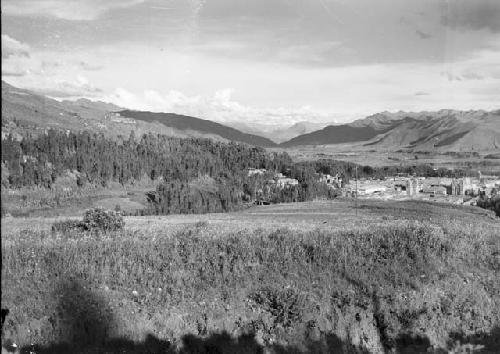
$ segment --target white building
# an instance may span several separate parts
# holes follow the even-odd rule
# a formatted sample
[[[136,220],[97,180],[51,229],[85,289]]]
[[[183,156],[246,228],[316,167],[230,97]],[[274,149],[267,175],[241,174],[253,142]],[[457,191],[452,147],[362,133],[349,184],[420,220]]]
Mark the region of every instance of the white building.
[[[248,176],[259,175],[263,175],[266,171],[266,169],[259,169],[253,168],[249,168],[247,169],[248,173]]]
[[[365,184],[367,185],[363,185],[358,188],[358,194],[363,195],[373,194],[378,193],[382,193],[386,191],[387,189],[387,187],[382,185],[377,185]]]
[[[277,178],[275,181],[276,185],[282,188],[286,186],[289,186],[298,185],[298,180],[290,178],[284,177],[280,177],[282,178]]]

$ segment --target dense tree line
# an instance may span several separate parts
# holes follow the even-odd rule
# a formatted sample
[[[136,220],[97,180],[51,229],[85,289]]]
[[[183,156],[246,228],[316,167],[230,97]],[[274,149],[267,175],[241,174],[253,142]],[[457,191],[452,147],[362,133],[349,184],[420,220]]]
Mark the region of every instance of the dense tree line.
[[[206,175],[213,178],[240,175],[248,168],[265,168],[271,170],[280,170],[292,164],[288,154],[270,153],[261,148],[247,146],[242,144],[217,142],[207,139],[182,139],[150,134],[144,135],[137,142],[133,134],[127,139],[111,140],[100,134],[93,134],[88,132],[68,133],[50,129],[46,134],[35,136],[28,136],[19,142],[11,136],[2,140],[2,161],[8,172],[7,182],[9,186],[16,187],[35,185],[50,187],[56,177],[66,170],[76,170],[84,175],[85,182],[104,185],[112,181],[117,181],[123,184],[139,179],[146,175],[153,180],[162,177],[167,181],[188,181],[201,175]]]
[[[245,187],[253,184],[258,191],[266,188],[266,179],[247,175],[247,168],[267,169],[272,176],[276,172],[285,172],[290,170],[293,164],[287,153],[270,153],[263,149],[242,144],[217,142],[207,139],[182,139],[150,134],[144,135],[138,140],[132,133],[128,139],[111,140],[100,134],[85,132],[65,132],[49,129],[45,134],[24,137],[20,142],[11,135],[2,140],[2,184],[8,187],[17,188],[36,185],[50,188],[59,176],[68,171],[79,171],[77,185],[82,186],[88,183],[105,186],[112,181],[127,184],[145,178],[162,181],[154,192],[150,194],[151,208],[147,212],[156,214],[227,211],[232,210],[254,199],[245,192]],[[309,199],[315,194],[311,192],[312,181],[302,179],[299,186],[281,189],[277,188],[266,190],[263,197],[277,202],[284,201],[301,201]]]
[[[151,208],[145,212],[157,214],[213,212],[234,210],[247,202],[258,200],[270,202],[297,202],[311,200],[315,198],[334,198],[337,192],[318,180],[318,173],[334,175],[338,174],[346,183],[356,175],[356,166],[358,177],[382,178],[400,173],[416,174],[422,176],[462,176],[464,171],[435,170],[429,165],[382,167],[359,166],[353,163],[326,159],[308,162],[294,163],[286,153],[268,152],[264,149],[237,143],[224,143],[206,139],[191,138],[187,139],[175,138],[162,135],[146,134],[137,139],[132,132],[129,137],[112,140],[101,134],[86,132],[67,132],[49,129],[45,134],[27,135],[20,141],[10,135],[2,140],[2,186],[14,188],[33,186],[52,187],[58,177],[67,171],[78,171],[77,183],[79,187],[88,184],[105,186],[112,181],[125,185],[142,179],[161,180],[156,190],[149,194]],[[272,181],[276,172],[280,172],[298,181],[298,184],[282,186]],[[266,169],[267,173],[248,176],[247,168]]]
[[[309,168],[319,173],[334,175],[338,174],[346,184],[356,177],[356,166],[358,178],[365,178],[382,179],[400,174],[407,175],[413,175],[425,177],[444,177],[457,178],[466,176],[472,173],[462,169],[453,169],[439,168],[435,169],[433,166],[426,164],[419,164],[407,166],[385,166],[381,167],[363,166],[350,162],[327,159],[319,159],[321,160],[300,163],[295,166],[302,170]]]

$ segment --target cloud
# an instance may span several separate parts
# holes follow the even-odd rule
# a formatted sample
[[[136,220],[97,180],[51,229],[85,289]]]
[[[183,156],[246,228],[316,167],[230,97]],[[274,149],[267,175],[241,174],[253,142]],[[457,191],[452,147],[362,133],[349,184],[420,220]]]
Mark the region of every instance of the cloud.
[[[1,34],[2,50],[2,76],[23,76],[27,74],[34,61],[30,54],[30,47],[26,44],[19,41],[5,34]]]
[[[484,76],[476,72],[471,70],[466,70],[462,75],[463,78],[467,80],[483,80],[484,78]]]
[[[419,30],[417,30],[415,31],[418,36],[422,39],[427,39],[432,38],[432,35],[429,34]]]
[[[1,34],[1,41],[2,59],[7,58],[11,56],[25,57],[29,57],[29,51],[30,49],[28,45],[20,42],[9,36],[5,34]]]
[[[144,2],[144,0],[52,0],[2,0],[2,13],[6,15],[35,17],[42,16],[51,17],[66,20],[94,20],[100,17],[109,11],[114,9],[127,8]]]
[[[188,96],[181,92],[173,90],[163,94],[155,90],[146,90],[140,94],[133,93],[123,88],[118,88],[112,94],[99,98],[102,100],[132,109],[160,112],[170,112],[207,119],[223,123],[236,122],[247,122],[264,125],[290,125],[304,120],[315,121],[332,120],[329,115],[306,106],[296,109],[288,109],[283,107],[275,108],[257,108],[244,105],[232,99],[234,90],[229,88],[218,90],[212,95],[204,95]]]
[[[319,65],[309,68],[298,65],[280,65],[268,62],[239,61],[209,56],[186,56],[170,51],[156,61],[141,62],[141,55],[146,49],[128,50],[129,56],[113,55],[111,64],[105,66],[112,71],[105,77],[98,73],[91,78],[106,91],[100,99],[133,109],[184,114],[221,122],[260,123],[272,125],[289,125],[299,121],[322,122],[344,122],[386,110],[392,111],[405,110],[409,111],[438,110],[443,108],[466,109],[495,109],[499,107],[500,67],[500,43],[491,42],[486,48],[456,59],[437,63],[431,62],[387,63],[330,67]],[[117,76],[120,80],[108,80]],[[130,71],[130,66],[138,69]],[[123,72],[129,72],[124,78]],[[143,86],[147,82],[148,88]]]
[[[94,98],[102,96],[102,90],[101,90],[90,83],[86,77],[79,75],[75,77],[54,77],[35,75],[11,75],[5,80],[11,85],[28,89],[47,96],[55,98],[64,98],[83,97]]]
[[[451,1],[446,1],[445,14],[442,18],[442,23],[448,27],[462,29],[471,29],[475,30],[488,29],[494,32],[500,32],[500,2],[497,0],[476,0],[472,1],[468,0],[453,0]]]
[[[89,63],[82,59],[82,53],[45,52],[37,51],[33,49],[28,45],[2,33],[2,79],[4,79],[13,85],[33,90],[50,96],[61,97],[84,96],[94,96],[101,94],[101,90],[94,86],[82,73],[84,71],[95,70],[100,66]]]
[[[500,37],[495,41],[491,41],[487,48],[475,51],[467,57],[462,58],[454,63],[449,63],[448,68],[440,74],[445,77],[450,81],[477,81],[500,80]]]
[[[103,69],[104,68],[102,65],[92,64],[84,61],[80,61],[79,64],[79,65],[82,70],[89,71],[98,71]]]

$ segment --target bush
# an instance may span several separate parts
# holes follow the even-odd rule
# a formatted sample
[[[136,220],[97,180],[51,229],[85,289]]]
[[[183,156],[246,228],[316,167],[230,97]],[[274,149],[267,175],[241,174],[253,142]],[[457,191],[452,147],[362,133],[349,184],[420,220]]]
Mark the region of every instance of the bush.
[[[123,217],[120,212],[110,210],[106,210],[102,208],[91,208],[93,209],[86,210],[83,218],[82,225],[85,230],[91,230],[112,231],[121,230],[124,226],[124,222]]]
[[[272,287],[264,287],[250,294],[249,298],[259,305],[274,316],[276,324],[280,324],[285,328],[290,327],[295,323],[301,321],[305,312],[306,304],[307,301],[305,296],[290,288],[281,289]]]
[[[484,159],[500,159],[500,153],[498,154],[489,154],[484,156]]]
[[[82,221],[74,220],[66,220],[54,223],[52,226],[52,232],[62,232],[62,233],[74,231],[114,231],[123,229],[124,225],[123,217],[121,213],[116,211],[106,210],[102,208],[93,208],[85,211],[84,216]]]
[[[496,197],[485,199],[487,198],[482,198],[478,200],[477,205],[478,206],[484,209],[486,209],[494,211],[496,215],[500,217],[500,196],[494,196]]]

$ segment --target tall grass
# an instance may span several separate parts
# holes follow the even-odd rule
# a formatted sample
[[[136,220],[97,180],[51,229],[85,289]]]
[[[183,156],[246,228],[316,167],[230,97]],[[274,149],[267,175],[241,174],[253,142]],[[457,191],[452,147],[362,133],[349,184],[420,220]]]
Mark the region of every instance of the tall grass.
[[[131,333],[138,330],[134,322],[142,322],[142,328],[174,338],[186,331],[196,332],[203,317],[210,330],[257,328],[266,335],[267,340],[300,341],[304,339],[303,327],[313,321],[322,333],[334,332],[339,336],[372,349],[396,347],[400,335],[427,336],[433,345],[446,347],[449,333],[460,333],[467,336],[487,332],[500,324],[500,286],[496,281],[500,275],[500,251],[499,228],[467,225],[445,227],[414,221],[387,221],[385,225],[332,230],[294,231],[286,228],[271,230],[238,230],[218,234],[205,222],[167,236],[131,230],[117,232],[72,234],[41,231],[7,236],[8,242],[2,243],[2,301],[18,315],[8,328],[19,341],[45,343],[58,340],[62,324],[53,320],[58,317],[58,287],[69,279],[81,283],[87,289],[103,295],[116,317],[123,319],[114,327],[114,333]],[[33,320],[42,321],[37,331],[24,329],[33,327]]]

